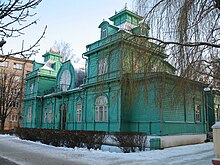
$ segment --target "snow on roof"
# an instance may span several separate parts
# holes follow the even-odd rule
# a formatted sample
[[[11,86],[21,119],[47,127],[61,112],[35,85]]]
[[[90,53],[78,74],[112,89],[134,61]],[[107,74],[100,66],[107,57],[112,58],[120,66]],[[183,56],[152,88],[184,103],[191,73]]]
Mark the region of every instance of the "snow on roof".
[[[53,64],[57,61],[49,60],[47,61],[46,61],[44,65],[41,69],[49,70],[54,71],[53,67],[52,69],[52,64]]]
[[[220,128],[220,122],[216,122],[212,127],[213,129],[217,129]]]

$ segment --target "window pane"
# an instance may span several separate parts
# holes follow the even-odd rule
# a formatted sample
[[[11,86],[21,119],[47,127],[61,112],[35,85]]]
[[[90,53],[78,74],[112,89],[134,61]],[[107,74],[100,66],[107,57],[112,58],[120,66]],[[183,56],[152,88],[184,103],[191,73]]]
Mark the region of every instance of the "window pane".
[[[3,61],[5,62],[0,62],[0,66],[3,67],[8,67],[8,61]]]
[[[82,120],[82,104],[81,103],[77,103],[76,110],[76,120],[77,122],[81,122]]]
[[[103,121],[103,113],[104,115],[103,111],[103,107],[99,107],[99,121]]]
[[[102,38],[108,37],[107,36],[107,30],[105,26],[102,30]]]
[[[21,82],[21,77],[19,76],[14,76],[14,82]]]
[[[196,105],[195,109],[195,113],[196,117],[195,116],[196,120],[197,121],[201,121],[201,106],[200,105]]]
[[[104,121],[108,121],[108,115],[107,106],[104,106]]]
[[[30,93],[33,93],[33,83],[31,83],[30,86]]]
[[[28,118],[27,116],[29,123],[31,120],[32,115],[31,117],[32,110],[32,109],[33,108],[29,107],[28,112]]]
[[[104,74],[107,73],[108,69],[108,65],[107,58],[103,58],[105,59],[100,59],[98,63],[98,75]]]
[[[100,122],[104,121],[108,121],[108,109],[107,102],[108,104],[107,99],[105,96],[99,96],[96,100],[95,105],[96,103],[95,110],[95,120],[98,121],[102,121]]]
[[[23,64],[15,63],[14,64],[13,68],[16,69],[22,70],[23,68]]]
[[[95,121],[99,121],[99,111],[96,111],[95,114]]]

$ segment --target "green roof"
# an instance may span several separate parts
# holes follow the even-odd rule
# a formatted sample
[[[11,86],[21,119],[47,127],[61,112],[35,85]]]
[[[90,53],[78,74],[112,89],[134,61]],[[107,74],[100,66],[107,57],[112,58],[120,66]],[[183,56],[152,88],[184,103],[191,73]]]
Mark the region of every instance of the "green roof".
[[[41,56],[44,57],[45,57],[49,55],[60,57],[64,57],[61,55],[56,53],[48,52],[43,55]]]
[[[122,15],[127,14],[132,16],[138,19],[139,21],[143,19],[143,17],[138,15],[138,14],[135,13],[125,8],[126,9],[124,9],[121,11],[120,11],[113,16],[108,19],[112,21],[113,21]]]

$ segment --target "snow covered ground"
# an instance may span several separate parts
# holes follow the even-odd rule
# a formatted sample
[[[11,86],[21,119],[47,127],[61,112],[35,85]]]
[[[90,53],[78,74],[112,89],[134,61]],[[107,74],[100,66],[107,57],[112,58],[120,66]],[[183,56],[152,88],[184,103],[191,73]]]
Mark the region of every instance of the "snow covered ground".
[[[61,160],[67,162],[63,164],[73,164],[100,165],[122,165],[126,164],[133,165],[159,165],[173,165],[177,164],[192,165],[212,165],[211,161],[214,156],[213,147],[213,143],[207,143],[192,145],[176,147],[168,148],[161,150],[154,150],[141,152],[131,153],[121,153],[119,149],[115,147],[104,146],[102,151],[89,150],[81,148],[75,148],[55,147],[42,144],[38,142],[34,142],[22,140],[14,136],[4,135],[0,135],[0,156],[6,158],[15,162],[18,164],[23,165],[40,164],[44,165],[44,159],[47,159],[49,165],[49,160],[55,159],[57,164],[62,164],[57,162]],[[39,156],[39,160],[33,160],[35,159]],[[12,150],[9,149],[12,148]]]

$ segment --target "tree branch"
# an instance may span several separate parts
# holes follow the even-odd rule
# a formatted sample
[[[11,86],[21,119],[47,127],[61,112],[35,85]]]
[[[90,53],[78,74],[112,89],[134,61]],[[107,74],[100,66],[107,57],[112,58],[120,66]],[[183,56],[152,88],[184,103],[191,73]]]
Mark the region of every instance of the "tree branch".
[[[207,42],[189,42],[183,43],[172,41],[164,41],[153,37],[143,36],[138,36],[144,38],[145,38],[149,40],[153,40],[166,45],[176,45],[188,47],[204,46],[209,46],[211,47],[220,48],[220,45],[218,44],[211,43]]]

